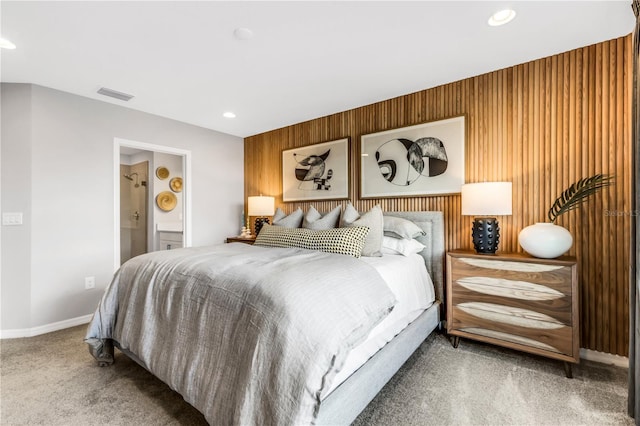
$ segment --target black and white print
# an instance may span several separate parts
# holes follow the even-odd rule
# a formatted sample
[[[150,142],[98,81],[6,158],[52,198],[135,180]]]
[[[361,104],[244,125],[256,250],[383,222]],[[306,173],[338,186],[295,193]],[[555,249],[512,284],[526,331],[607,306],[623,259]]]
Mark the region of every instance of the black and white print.
[[[433,195],[459,192],[464,180],[464,157],[465,131],[464,116],[362,136],[361,153],[361,198],[373,198],[377,197]]]
[[[424,137],[414,141],[404,138],[393,139],[384,143],[376,150],[375,157],[382,176],[390,183],[400,186],[407,186],[412,184],[421,176],[431,177],[443,174],[447,170],[448,161],[446,150],[443,143],[440,139],[432,137]]]
[[[313,155],[304,156],[299,160],[300,156],[294,152],[293,155],[297,163],[295,170],[296,179],[299,181],[298,189],[305,191],[313,191],[330,190],[331,186],[330,181],[333,175],[333,170],[327,167],[328,159],[332,150],[329,149],[324,153],[320,155]]]
[[[283,175],[283,201],[342,199],[348,198],[349,169],[348,165],[349,151],[349,138],[296,148],[283,151],[282,171]]]

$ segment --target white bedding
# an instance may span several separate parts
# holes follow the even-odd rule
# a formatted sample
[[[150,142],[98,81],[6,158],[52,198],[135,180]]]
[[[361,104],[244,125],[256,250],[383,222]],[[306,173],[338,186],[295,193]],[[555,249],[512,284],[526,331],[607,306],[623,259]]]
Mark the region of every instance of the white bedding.
[[[336,365],[342,365],[350,352],[391,311],[396,297],[373,267],[350,256],[293,248],[268,248],[236,243],[154,252],[136,257],[123,264],[106,291],[87,330],[86,340],[92,354],[99,362],[112,363],[114,344],[132,355],[153,374],[183,396],[187,401],[204,414],[209,424],[264,424],[312,424],[317,415],[320,394],[334,375]]]
[[[327,396],[372,356],[405,328],[435,301],[435,293],[433,284],[424,264],[424,259],[419,255],[415,254],[408,257],[400,255],[385,255],[381,257],[362,257],[361,259],[374,267],[380,274],[395,296],[397,301],[392,312],[370,332],[366,340],[354,348],[349,354],[342,369],[337,374],[330,388],[322,395],[323,400]]]

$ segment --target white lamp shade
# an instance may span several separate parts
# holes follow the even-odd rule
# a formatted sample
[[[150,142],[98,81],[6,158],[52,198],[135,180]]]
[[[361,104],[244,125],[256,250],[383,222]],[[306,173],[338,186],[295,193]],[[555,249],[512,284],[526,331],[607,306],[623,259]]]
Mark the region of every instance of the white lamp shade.
[[[485,216],[512,215],[512,182],[483,182],[481,183],[464,184],[461,189],[462,203],[462,215]]]
[[[248,198],[248,216],[273,216],[275,212],[275,201],[274,197],[266,196],[252,196]]]

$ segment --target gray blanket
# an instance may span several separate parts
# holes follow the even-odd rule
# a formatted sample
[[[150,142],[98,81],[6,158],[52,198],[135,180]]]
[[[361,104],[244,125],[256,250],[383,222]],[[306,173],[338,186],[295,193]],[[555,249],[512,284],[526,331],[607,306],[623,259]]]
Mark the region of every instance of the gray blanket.
[[[393,295],[375,269],[360,260],[346,256],[299,249],[265,248],[237,243],[152,253],[134,258],[122,266],[107,289],[88,328],[86,339],[92,354],[100,361],[113,362],[112,339],[136,356],[149,370],[202,412],[210,424],[277,425],[310,424],[316,417],[322,390],[328,387],[351,349],[365,338],[371,329],[390,312],[395,302]]]

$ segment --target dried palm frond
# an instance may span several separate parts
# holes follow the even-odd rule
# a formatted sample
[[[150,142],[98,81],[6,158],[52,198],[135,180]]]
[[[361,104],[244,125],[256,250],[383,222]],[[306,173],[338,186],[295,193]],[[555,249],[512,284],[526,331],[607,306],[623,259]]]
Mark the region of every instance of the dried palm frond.
[[[613,183],[613,176],[609,175],[597,174],[587,178],[581,179],[570,186],[557,198],[548,212],[548,217],[551,222],[555,222],[558,217],[563,214],[578,207],[591,196],[601,189],[610,185]]]

